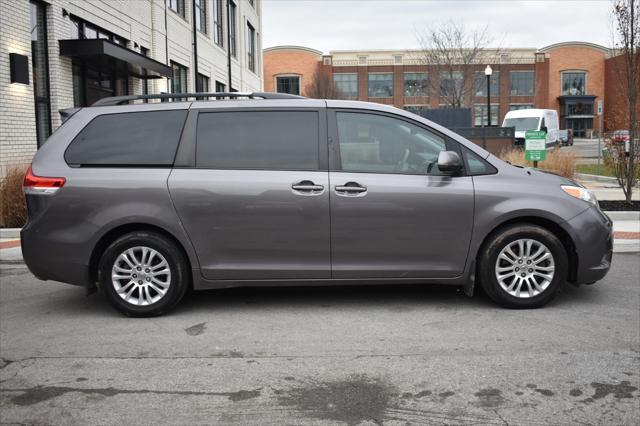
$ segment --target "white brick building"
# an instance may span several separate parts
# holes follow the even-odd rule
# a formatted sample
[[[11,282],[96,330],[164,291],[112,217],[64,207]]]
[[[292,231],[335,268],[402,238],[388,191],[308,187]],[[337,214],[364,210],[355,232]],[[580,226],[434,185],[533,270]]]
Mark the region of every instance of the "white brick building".
[[[261,0],[0,0],[3,9],[0,15],[0,178],[8,165],[29,163],[38,146],[61,124],[58,110],[77,106],[87,106],[102,97],[128,94],[206,91],[262,91],[261,22]],[[19,63],[20,59],[28,61],[28,66],[21,76]],[[12,60],[15,80],[28,78],[28,84],[12,80]],[[231,84],[229,80],[229,61],[231,70]]]

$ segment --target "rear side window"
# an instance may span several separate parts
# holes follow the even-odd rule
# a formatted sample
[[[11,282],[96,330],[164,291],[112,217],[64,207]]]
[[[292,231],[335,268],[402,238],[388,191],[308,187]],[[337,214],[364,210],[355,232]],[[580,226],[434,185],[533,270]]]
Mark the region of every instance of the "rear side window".
[[[65,152],[65,160],[72,165],[115,166],[172,166],[187,112],[186,110],[172,111],[137,112],[102,115],[95,118],[77,135]]]
[[[200,113],[198,118],[196,164],[202,168],[237,169],[311,170],[317,170],[319,166],[319,158],[318,113],[314,111],[249,111],[247,112],[228,112]]]

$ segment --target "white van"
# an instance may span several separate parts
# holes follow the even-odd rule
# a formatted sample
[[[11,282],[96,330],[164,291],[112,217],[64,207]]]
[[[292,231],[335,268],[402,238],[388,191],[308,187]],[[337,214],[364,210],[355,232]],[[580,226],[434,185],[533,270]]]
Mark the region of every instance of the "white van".
[[[542,130],[546,131],[547,137],[546,144],[548,148],[554,146],[559,143],[559,123],[557,111],[550,109],[522,109],[508,112],[505,116],[502,127],[515,127],[515,140],[516,145],[524,145],[526,130]]]

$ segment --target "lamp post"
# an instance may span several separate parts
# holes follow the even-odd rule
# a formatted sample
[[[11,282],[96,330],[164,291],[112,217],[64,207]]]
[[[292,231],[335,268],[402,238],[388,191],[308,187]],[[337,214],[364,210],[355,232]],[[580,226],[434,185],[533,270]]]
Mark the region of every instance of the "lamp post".
[[[490,106],[491,108],[490,91],[490,81],[492,73],[492,68],[488,65],[487,65],[484,72],[485,72],[486,77],[487,81],[487,127],[491,126],[491,111]]]

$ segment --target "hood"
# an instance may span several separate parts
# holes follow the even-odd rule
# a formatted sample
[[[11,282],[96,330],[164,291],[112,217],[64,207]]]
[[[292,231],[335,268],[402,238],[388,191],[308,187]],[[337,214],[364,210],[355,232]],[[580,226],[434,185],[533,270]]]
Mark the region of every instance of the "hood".
[[[525,131],[515,131],[515,137],[518,138],[525,138]]]

